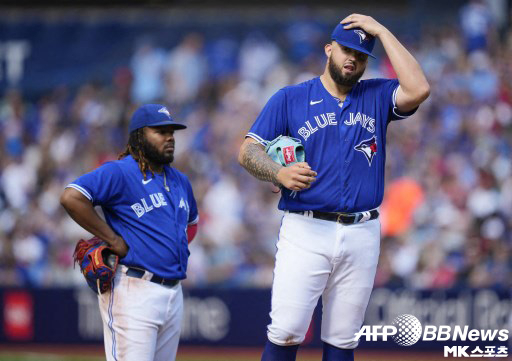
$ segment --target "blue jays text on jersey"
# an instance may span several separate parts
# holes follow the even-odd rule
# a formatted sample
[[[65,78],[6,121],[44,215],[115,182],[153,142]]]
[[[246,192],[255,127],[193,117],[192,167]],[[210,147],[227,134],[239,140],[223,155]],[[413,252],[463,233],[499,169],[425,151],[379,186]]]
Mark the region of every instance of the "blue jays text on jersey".
[[[272,96],[258,117],[247,135],[262,143],[273,139],[280,135],[287,135],[301,139],[305,148],[306,160],[313,170],[318,173],[317,180],[311,184],[311,188],[298,192],[297,197],[290,197],[291,191],[284,188],[278,209],[297,211],[314,210],[330,212],[359,212],[374,209],[382,202],[384,186],[385,144],[387,127],[390,121],[405,118],[414,113],[399,114],[396,105],[396,94],[399,84],[397,79],[375,79],[359,81],[350,91],[342,104],[326,90],[319,77],[297,85],[285,87]]]
[[[185,279],[189,254],[186,230],[188,225],[197,223],[198,219],[197,207],[189,180],[184,174],[168,166],[164,166],[165,178],[170,191],[164,189],[164,173],[153,176],[148,170],[145,181],[137,163],[130,155],[121,160],[106,163],[95,170],[80,177],[67,186],[78,190],[95,205],[101,205],[107,224],[124,239],[129,247],[128,255],[120,260],[121,264],[145,269],[160,277],[172,279]]]

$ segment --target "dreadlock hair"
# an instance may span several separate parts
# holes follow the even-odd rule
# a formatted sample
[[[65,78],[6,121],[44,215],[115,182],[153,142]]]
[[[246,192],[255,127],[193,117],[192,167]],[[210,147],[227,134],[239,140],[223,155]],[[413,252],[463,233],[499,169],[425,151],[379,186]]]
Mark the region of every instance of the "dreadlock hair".
[[[133,131],[129,134],[129,138],[128,143],[124,151],[118,155],[118,160],[130,155],[137,161],[145,181],[146,179],[146,171],[149,170],[154,177],[154,172],[151,168],[150,163],[146,157],[144,153],[143,147],[144,141],[144,135],[143,128],[140,128]]]

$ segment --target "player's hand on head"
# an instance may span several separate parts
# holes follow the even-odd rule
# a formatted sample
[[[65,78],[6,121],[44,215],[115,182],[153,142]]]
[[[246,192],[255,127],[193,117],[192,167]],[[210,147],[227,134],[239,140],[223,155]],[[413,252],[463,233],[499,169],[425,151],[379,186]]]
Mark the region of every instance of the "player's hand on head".
[[[288,167],[284,167],[280,169],[277,175],[277,179],[280,184],[286,188],[290,190],[296,191],[300,191],[311,187],[311,183],[316,180],[317,173],[311,169],[311,167],[305,162],[301,162],[292,165]]]
[[[371,17],[369,16],[358,14],[351,14],[342,20],[340,23],[345,25],[344,29],[360,28],[362,29],[371,35],[377,37],[386,29],[384,26]]]

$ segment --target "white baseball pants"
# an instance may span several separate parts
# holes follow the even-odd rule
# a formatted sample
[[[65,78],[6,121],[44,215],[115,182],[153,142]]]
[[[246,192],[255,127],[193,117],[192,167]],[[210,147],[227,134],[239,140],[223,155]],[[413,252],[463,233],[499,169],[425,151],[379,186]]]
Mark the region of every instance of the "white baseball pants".
[[[172,287],[164,286],[142,279],[126,276],[126,267],[120,264],[113,282],[113,289],[99,296],[99,306],[104,328],[104,342],[107,361],[175,361],[180,333],[183,310],[183,298],[181,284]]]
[[[358,343],[354,339],[354,334],[360,331],[373,286],[380,250],[380,223],[378,219],[351,225],[344,225],[330,221],[321,220],[299,214],[285,212],[278,239],[271,305],[271,323],[268,327],[268,339],[278,345],[295,345],[303,341],[319,298],[321,295],[323,306],[321,336],[322,340],[336,347],[347,349],[357,348]]]

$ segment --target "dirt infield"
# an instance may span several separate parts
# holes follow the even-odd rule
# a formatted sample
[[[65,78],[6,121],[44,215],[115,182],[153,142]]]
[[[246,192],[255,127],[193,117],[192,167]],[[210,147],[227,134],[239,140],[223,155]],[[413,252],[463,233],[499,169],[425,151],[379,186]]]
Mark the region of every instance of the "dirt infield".
[[[99,346],[71,345],[54,345],[50,346],[32,345],[0,345],[0,361],[96,361],[105,360],[103,347]],[[177,361],[260,361],[261,350],[253,348],[228,348],[200,347],[182,346],[178,351]],[[446,360],[440,352],[436,353],[430,353],[403,351],[375,351],[359,350],[356,354],[356,361],[437,361]],[[297,361],[321,361],[321,350],[304,349],[299,351]]]

